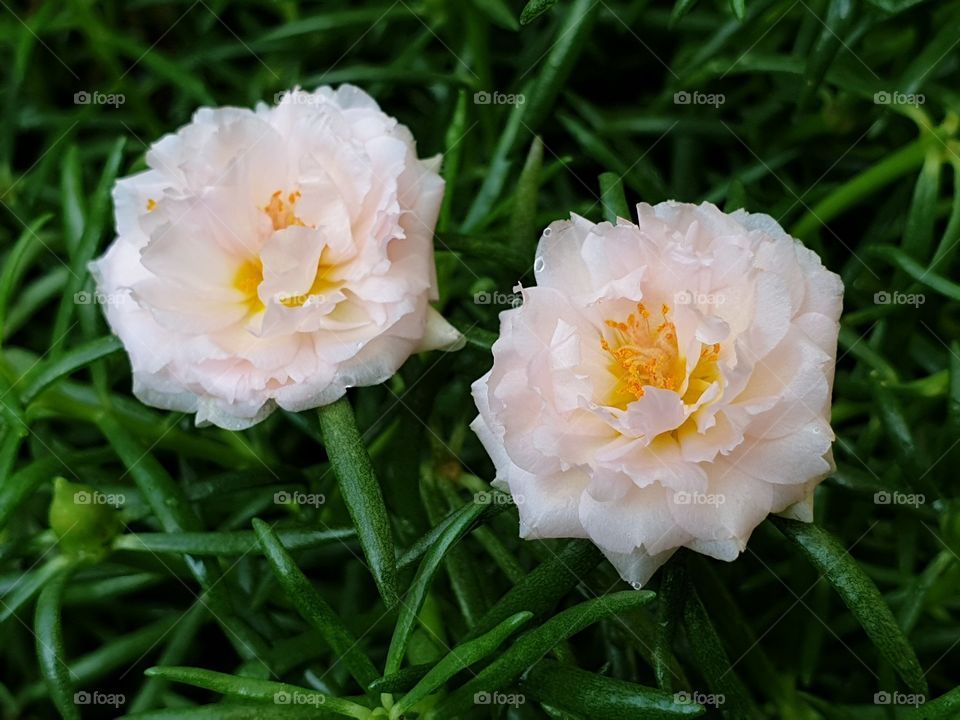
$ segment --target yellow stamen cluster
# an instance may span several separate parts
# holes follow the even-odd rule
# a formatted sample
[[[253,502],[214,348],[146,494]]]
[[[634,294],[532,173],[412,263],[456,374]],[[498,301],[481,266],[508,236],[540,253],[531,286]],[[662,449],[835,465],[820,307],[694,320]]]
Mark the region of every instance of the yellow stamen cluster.
[[[646,386],[679,391],[685,379],[685,362],[679,352],[676,327],[668,317],[671,308],[665,304],[661,305],[659,323],[643,303],[638,303],[636,312],[629,315],[625,322],[606,320],[605,325],[614,331],[610,339],[601,335],[600,342],[602,349],[612,357],[611,371],[619,379],[611,395],[610,404],[622,408],[631,402],[644,396]],[[692,404],[718,376],[717,360],[720,350],[719,343],[702,347],[699,359],[683,397],[685,403]]]
[[[270,202],[262,209],[271,219],[274,230],[281,230],[291,226],[305,226],[305,223],[296,215],[294,207],[297,201],[301,196],[300,192],[296,191],[289,194],[285,202],[283,198],[283,191],[277,190],[271,197]]]
[[[677,390],[684,379],[677,344],[676,327],[667,318],[669,307],[664,304],[661,309],[662,322],[651,322],[651,313],[643,303],[638,303],[636,312],[629,315],[625,322],[608,320],[604,323],[615,331],[611,342],[601,335],[600,346],[613,357],[613,373],[620,378],[614,393],[619,406],[644,396],[646,386]]]
[[[697,364],[691,373],[686,390],[682,399],[685,404],[692,404],[697,401],[708,387],[720,378],[718,360],[721,346],[717,343],[703,346]]]

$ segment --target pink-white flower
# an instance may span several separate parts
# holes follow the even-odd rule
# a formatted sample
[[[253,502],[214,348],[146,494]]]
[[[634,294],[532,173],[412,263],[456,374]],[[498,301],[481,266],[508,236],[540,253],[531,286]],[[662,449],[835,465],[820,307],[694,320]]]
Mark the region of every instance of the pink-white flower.
[[[456,347],[463,339],[428,303],[437,298],[432,237],[444,187],[436,171],[439,160],[419,161],[411,133],[356,87],[285,92],[274,107],[199,109],[190,124],[156,142],[147,153],[148,171],[118,181],[114,193],[118,238],[92,267],[108,321],[130,355],[134,394],[146,404],[196,414],[196,421],[233,429],[246,428],[264,419],[277,405],[293,412],[327,404],[342,396],[348,387],[379,383],[392,375],[413,351]]]
[[[472,387],[480,415],[472,425],[497,467],[495,485],[512,493],[518,503],[523,538],[590,538],[630,583],[643,584],[680,546],[730,561],[743,550],[752,531],[770,512],[811,520],[813,487],[833,471],[829,414],[843,287],[838,276],[824,268],[817,255],[786,234],[770,216],[740,212],[725,214],[714,206],[667,202],[654,206],[640,204],[638,222],[592,223],[578,216],[550,225],[541,238],[535,267],[537,286],[523,289],[523,305],[501,313],[501,334],[493,347],[494,367]]]

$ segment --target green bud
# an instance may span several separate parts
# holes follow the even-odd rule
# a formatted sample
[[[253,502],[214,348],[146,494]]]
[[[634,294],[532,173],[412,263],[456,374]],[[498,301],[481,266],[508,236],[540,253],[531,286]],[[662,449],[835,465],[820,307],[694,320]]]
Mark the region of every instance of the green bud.
[[[107,554],[112,539],[121,531],[121,520],[116,508],[123,499],[100,492],[86,485],[71,482],[59,476],[54,481],[54,491],[49,513],[49,525],[58,538],[61,550],[66,554],[97,560]]]

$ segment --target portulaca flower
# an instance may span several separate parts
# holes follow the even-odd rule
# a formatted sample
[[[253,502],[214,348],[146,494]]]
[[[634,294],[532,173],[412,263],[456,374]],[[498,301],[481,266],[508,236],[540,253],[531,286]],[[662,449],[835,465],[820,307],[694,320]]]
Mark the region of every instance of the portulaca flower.
[[[275,107],[199,109],[190,124],[154,143],[147,155],[148,171],[118,181],[114,191],[118,238],[91,268],[110,324],[131,357],[134,395],[149,405],[196,414],[196,421],[238,430],[260,422],[278,405],[293,412],[327,404],[343,395],[347,387],[382,383],[415,351],[457,347],[463,339],[428,303],[437,298],[432,236],[444,188],[435,161],[418,160],[412,135],[359,88],[343,87],[284,93]]]
[[[681,546],[728,561],[742,552],[753,529],[771,512],[811,520],[813,487],[833,471],[829,417],[843,287],[838,276],[824,268],[817,255],[786,234],[771,217],[740,211],[726,215],[714,206],[668,203],[638,206],[639,221],[595,224],[577,216],[551,225],[542,235],[535,267],[537,286],[523,289],[523,305],[501,313],[501,334],[493,347],[493,369],[472,385],[479,415],[472,425],[496,465],[496,485],[517,498],[523,538],[590,538],[630,583],[642,584]]]

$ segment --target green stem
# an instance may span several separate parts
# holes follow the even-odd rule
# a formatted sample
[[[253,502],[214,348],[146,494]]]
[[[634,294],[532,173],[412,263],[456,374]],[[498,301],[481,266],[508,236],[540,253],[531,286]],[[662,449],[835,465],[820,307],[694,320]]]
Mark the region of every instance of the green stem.
[[[813,207],[794,225],[792,233],[795,237],[803,239],[808,237],[821,226],[825,224],[859,201],[885,185],[917,169],[923,164],[927,150],[934,137],[930,134],[917,139],[840,186]]]

